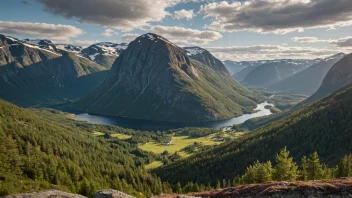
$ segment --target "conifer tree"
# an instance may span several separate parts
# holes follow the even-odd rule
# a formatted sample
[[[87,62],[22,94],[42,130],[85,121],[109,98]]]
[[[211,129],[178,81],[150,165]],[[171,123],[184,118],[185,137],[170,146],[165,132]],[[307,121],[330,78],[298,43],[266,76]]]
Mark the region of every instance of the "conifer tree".
[[[297,170],[298,168],[296,163],[294,162],[292,157],[289,157],[289,152],[285,146],[276,156],[276,165],[273,174],[273,179],[279,181],[295,181],[297,177]]]

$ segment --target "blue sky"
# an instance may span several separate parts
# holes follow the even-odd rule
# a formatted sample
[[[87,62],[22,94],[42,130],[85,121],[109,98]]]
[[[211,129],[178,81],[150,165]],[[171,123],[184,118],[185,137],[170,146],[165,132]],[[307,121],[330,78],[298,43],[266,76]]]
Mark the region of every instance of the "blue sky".
[[[205,48],[221,59],[242,60],[274,59],[281,58],[313,58],[324,57],[340,52],[349,53],[352,48],[352,1],[348,0],[251,0],[245,1],[187,0],[61,0],[3,0],[0,15],[0,33],[21,38],[46,38],[58,43],[69,43],[86,46],[101,41],[128,42],[137,36],[149,32],[155,32],[182,46],[200,46]]]

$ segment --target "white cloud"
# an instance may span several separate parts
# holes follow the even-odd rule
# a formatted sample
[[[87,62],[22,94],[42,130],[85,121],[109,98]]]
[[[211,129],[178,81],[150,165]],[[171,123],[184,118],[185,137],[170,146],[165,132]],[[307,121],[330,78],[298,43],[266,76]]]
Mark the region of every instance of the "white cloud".
[[[306,47],[294,47],[278,45],[256,45],[252,46],[243,46],[221,47],[212,47],[206,48],[217,57],[222,60],[235,60],[239,61],[248,60],[255,60],[278,59],[308,59],[321,58],[329,56],[341,52],[341,49],[320,48]]]
[[[84,47],[88,47],[88,46],[101,42],[98,40],[74,40],[72,43],[75,45]]]
[[[70,25],[53,24],[43,23],[20,22],[4,21],[0,21],[0,32],[2,33],[9,34],[13,34],[27,36],[31,37],[44,38],[52,40],[63,41],[69,41],[70,38],[76,37],[84,33],[83,30],[80,29]]]
[[[329,43],[333,41],[334,40],[326,40],[320,39],[316,37],[293,37],[295,38],[291,38],[296,42],[305,43],[325,43],[323,42]]]
[[[206,44],[210,42],[215,41],[223,37],[220,33],[213,31],[203,31],[194,29],[179,27],[159,26],[155,26],[150,29],[150,32],[159,34],[165,37],[171,41],[176,43],[189,44],[198,44],[196,45]]]
[[[108,29],[104,29],[106,30],[101,34],[106,37],[110,37],[114,35],[119,34],[117,32],[110,28],[106,28]]]
[[[149,26],[149,22],[159,22],[171,13],[166,12],[166,8],[173,6],[181,2],[186,2],[190,0],[84,0],[84,4],[81,0],[36,0],[45,6],[45,11],[68,18],[74,18],[82,22],[115,28],[125,31],[129,31],[138,28]]]
[[[250,0],[252,1],[240,2],[235,2],[229,3],[226,1],[210,3],[201,7],[200,13],[206,18],[210,17],[216,19],[207,27],[214,30],[227,32],[250,31],[261,33],[273,33],[282,34],[297,31],[304,31],[304,29],[315,28],[332,28],[352,25],[352,0]]]
[[[139,36],[141,35],[139,34],[125,34],[121,36],[121,39],[127,41],[131,41],[135,39]]]
[[[194,12],[194,10],[187,10],[183,9],[181,10],[175,11],[174,14],[174,18],[177,19],[182,19],[184,18],[188,20],[191,19],[195,16],[197,15]]]

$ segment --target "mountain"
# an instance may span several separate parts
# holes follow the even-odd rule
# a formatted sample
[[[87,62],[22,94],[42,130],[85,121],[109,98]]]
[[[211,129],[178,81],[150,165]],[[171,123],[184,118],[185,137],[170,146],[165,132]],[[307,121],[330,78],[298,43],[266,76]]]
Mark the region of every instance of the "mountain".
[[[57,44],[55,45],[57,49],[65,51],[74,53],[78,54],[81,53],[82,49],[83,49],[82,47],[68,44]]]
[[[0,97],[6,100],[22,106],[29,106],[58,101],[62,101],[66,98],[76,99],[87,94],[99,85],[106,76],[105,68],[83,57],[76,54],[58,50],[54,44],[47,40],[29,40],[21,41],[17,39],[0,35]],[[81,78],[99,72],[105,75],[97,75],[96,79],[91,78],[92,83],[87,86],[79,82]],[[75,84],[80,84],[83,86],[77,87],[77,90],[73,90],[71,86]]]
[[[301,108],[280,120],[270,123],[252,132],[248,133],[240,138],[220,145],[175,163],[155,170],[155,172],[163,179],[175,184],[178,182],[184,184],[190,181],[206,185],[209,183],[213,185],[218,181],[224,179],[232,181],[236,176],[243,173],[247,167],[257,160],[264,163],[268,160],[274,161],[275,155],[281,149],[286,146],[294,160],[298,163],[303,156],[317,151],[322,161],[328,165],[336,165],[343,156],[350,153],[352,146],[352,136],[351,125],[352,115],[350,111],[352,107],[352,85],[346,88],[310,105]]]
[[[30,110],[20,108],[0,100],[0,162],[1,166],[0,173],[1,197],[10,194],[28,192],[37,192],[41,190],[54,189],[69,191],[91,197],[99,189],[118,189],[130,194],[146,197],[167,191],[158,178],[152,175],[142,168],[146,154],[135,145],[117,140],[109,140],[93,136],[91,132],[97,128],[86,123],[81,123],[65,118],[62,112],[40,110]],[[110,131],[111,127],[100,126],[99,128],[105,132]],[[64,123],[56,122],[52,117],[60,117]],[[41,115],[33,113],[39,111]],[[128,130],[120,128],[123,132]]]
[[[340,53],[333,56],[323,59],[319,62],[296,74],[292,76],[277,82],[268,88],[278,91],[283,91],[292,93],[296,94],[300,94],[311,95],[316,92],[319,88],[326,75],[335,63],[342,59],[346,54]]]
[[[313,95],[303,102],[303,104],[304,104],[318,100],[348,85],[352,82],[352,54],[349,54],[336,63],[329,71],[325,77],[320,87]]]
[[[267,62],[265,60],[261,61],[244,61],[236,62],[238,61],[225,60],[227,61],[223,61],[223,63],[230,73],[232,75],[234,75],[240,72],[246,68],[250,68],[258,66]],[[237,80],[241,80],[243,79],[239,79]]]
[[[269,61],[256,67],[252,70],[247,75],[242,82],[242,83],[247,85],[261,87],[265,87],[284,79],[293,75],[307,68],[313,64],[317,60],[293,60],[287,59],[289,60],[283,59],[285,60],[279,60]]]
[[[127,48],[128,44],[124,43],[120,44],[108,42],[102,42],[90,46],[84,49],[82,49],[81,54],[93,61],[109,69],[112,65],[118,56]]]
[[[143,119],[155,120],[189,122],[196,121],[206,121],[224,119],[234,117],[250,111],[256,106],[254,101],[256,94],[250,91],[236,82],[226,70],[222,63],[206,52],[192,56],[200,61],[191,58],[192,54],[177,46],[161,36],[149,33],[141,36],[131,42],[127,48],[117,59],[112,67],[111,71],[105,82],[96,90],[88,96],[76,102],[73,106],[78,109],[92,113]],[[210,65],[201,64],[208,62]]]

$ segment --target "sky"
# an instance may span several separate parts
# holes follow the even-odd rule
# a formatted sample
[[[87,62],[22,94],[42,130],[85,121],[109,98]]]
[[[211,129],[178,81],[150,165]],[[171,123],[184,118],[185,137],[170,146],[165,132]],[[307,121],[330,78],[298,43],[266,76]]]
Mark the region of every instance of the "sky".
[[[86,46],[99,42],[107,41],[121,43],[128,43],[140,35],[150,32],[159,34],[181,46],[197,46],[205,48],[221,60],[247,61],[254,60],[279,59],[310,59],[327,57],[340,52],[352,53],[352,0],[1,0],[0,25],[0,33],[16,37],[20,39],[28,38],[33,39],[48,39],[56,43],[63,43]]]

